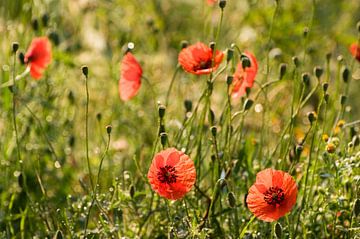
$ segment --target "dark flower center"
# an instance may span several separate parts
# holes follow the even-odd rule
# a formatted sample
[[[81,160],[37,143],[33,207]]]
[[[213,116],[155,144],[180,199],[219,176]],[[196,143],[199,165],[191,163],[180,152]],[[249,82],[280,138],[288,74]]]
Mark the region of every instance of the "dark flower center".
[[[210,59],[206,61],[202,61],[197,65],[192,68],[196,71],[199,70],[208,69],[212,67],[212,60]]]
[[[266,202],[270,205],[279,205],[284,201],[285,197],[284,190],[278,187],[270,187],[264,194],[264,198],[265,202]]]
[[[175,183],[178,176],[176,175],[176,171],[174,167],[172,166],[167,165],[163,167],[160,167],[160,171],[158,171],[157,176],[158,176],[158,180],[162,183],[166,183],[168,184]]]

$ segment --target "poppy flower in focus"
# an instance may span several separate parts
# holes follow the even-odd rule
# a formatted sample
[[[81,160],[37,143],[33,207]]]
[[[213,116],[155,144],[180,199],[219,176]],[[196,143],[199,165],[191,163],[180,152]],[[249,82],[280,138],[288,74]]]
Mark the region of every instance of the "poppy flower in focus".
[[[245,50],[244,55],[248,57],[250,61],[250,67],[247,67],[244,69],[241,61],[237,66],[237,68],[235,72],[233,82],[232,97],[234,98],[238,98],[242,96],[246,93],[246,88],[250,88],[253,86],[257,72],[258,68],[257,60],[253,54]]]
[[[208,5],[214,5],[217,1],[218,0],[207,0]]]
[[[356,58],[359,62],[360,60],[360,47],[357,43],[353,43],[353,45],[352,43],[349,49],[354,58]]]
[[[287,173],[280,170],[275,170],[268,168],[258,173],[256,177],[256,182],[250,187],[248,195],[246,200],[249,210],[259,219],[264,221],[271,222],[277,220],[284,215],[290,211],[296,202],[298,189],[297,188],[296,183],[292,176]]]
[[[38,37],[40,38],[35,38],[33,39],[29,48],[26,53],[24,59],[24,63],[29,64],[30,70],[30,75],[35,79],[40,79],[42,76],[42,74],[46,67],[50,64],[51,60],[51,46],[50,42],[47,37]]]
[[[151,164],[150,168],[148,172],[148,178],[151,185],[152,189],[158,193],[159,195],[168,199],[175,200],[182,198],[186,193],[190,191],[194,184],[196,180],[196,172],[193,161],[189,157],[189,156],[178,150],[174,148],[170,148],[157,153],[154,157]]]
[[[137,94],[140,88],[141,84],[142,69],[140,65],[131,52],[127,52],[123,58],[121,62],[121,77],[119,81],[119,93],[120,97],[123,101],[127,101],[129,100]]]
[[[222,60],[224,56],[223,52],[217,50],[213,58],[213,50],[209,47],[203,43],[199,42],[195,44],[181,50],[178,57],[178,60],[183,69],[187,72],[198,75],[209,74],[213,71],[217,69]],[[211,61],[214,60],[214,62]]]

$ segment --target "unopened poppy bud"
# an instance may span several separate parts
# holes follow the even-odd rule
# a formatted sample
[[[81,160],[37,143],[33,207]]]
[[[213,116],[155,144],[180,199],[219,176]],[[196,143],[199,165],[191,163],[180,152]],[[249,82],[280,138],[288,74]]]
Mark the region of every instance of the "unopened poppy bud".
[[[282,238],[282,227],[280,223],[278,221],[275,226],[275,234],[277,238]]]
[[[111,134],[112,128],[112,127],[113,126],[110,125],[106,126],[106,128],[107,134]]]
[[[293,56],[295,57],[292,57],[292,60],[295,66],[295,67],[299,67],[300,66],[300,62],[297,56]]]
[[[245,90],[247,96],[249,96],[251,91],[251,88],[250,87],[246,87]]]
[[[167,133],[164,133],[164,132],[160,134],[160,141],[162,146],[165,147],[165,146],[167,142]]]
[[[358,197],[355,201],[353,211],[356,218],[360,213],[360,200]]]
[[[326,57],[327,61],[330,61],[332,54],[330,52],[326,54]]]
[[[347,83],[349,78],[350,72],[350,70],[346,67],[344,67],[342,71],[342,78],[345,83]]]
[[[20,62],[23,66],[25,63],[25,58],[24,60],[25,57],[23,52],[20,52],[18,56]]]
[[[233,192],[229,192],[227,196],[228,203],[231,208],[234,208],[236,205],[236,200],[235,196]]]
[[[245,111],[250,109],[254,102],[252,102],[254,101],[250,99],[246,99],[244,103],[244,107],[243,105]]]
[[[63,234],[61,230],[57,230],[55,235],[54,235],[53,239],[63,239],[64,238]]]
[[[23,188],[24,184],[23,185],[24,181],[24,178],[22,173],[20,173],[18,177],[18,183],[21,188]]]
[[[211,108],[209,111],[209,116],[208,114],[210,124],[213,125],[214,125],[215,119],[215,114]]]
[[[99,121],[101,121],[102,117],[102,114],[100,112],[96,114],[96,119]]]
[[[88,67],[85,65],[81,67],[83,75],[87,77],[88,77]]]
[[[225,8],[226,4],[226,0],[220,0],[219,5],[219,6],[221,9]]]
[[[286,72],[287,68],[287,64],[286,63],[282,63],[281,65],[280,63],[279,72],[279,79],[281,80],[284,76]]]
[[[321,77],[323,73],[323,69],[321,67],[317,66],[315,67],[314,68],[314,73],[318,80],[319,78],[320,80],[320,76]]]
[[[340,104],[343,105],[345,104],[347,100],[347,96],[343,95],[341,95],[340,100]]]
[[[251,62],[249,58],[245,55],[241,55],[241,59],[240,57],[242,64],[242,66],[244,69],[251,66]]]
[[[233,81],[233,76],[227,76],[227,80],[226,78],[227,85],[231,85]]]
[[[209,46],[213,51],[215,49],[216,43],[214,42],[210,42],[209,45]]]
[[[303,146],[300,144],[296,146],[295,152],[298,158],[300,156],[303,150]]]
[[[309,28],[307,27],[305,27],[303,31],[303,37],[306,38],[309,32]]]
[[[331,154],[335,152],[336,151],[336,147],[335,144],[331,143],[328,143],[326,146],[326,151]]]
[[[355,135],[354,135],[352,139],[352,141],[354,146],[358,146],[360,142],[360,140],[359,136]]]
[[[185,100],[184,103],[185,108],[186,112],[191,112],[192,110],[192,101],[190,100]]]
[[[210,129],[213,137],[216,137],[217,133],[217,127],[216,126],[212,126]]]
[[[162,119],[165,115],[166,107],[164,105],[160,105],[158,108],[159,118]]]
[[[216,155],[211,155],[211,161],[214,162],[215,162],[216,158]]]
[[[70,147],[73,147],[75,144],[75,136],[73,135],[72,134],[69,138],[69,139],[68,143]]]
[[[131,198],[133,198],[135,193],[135,187],[132,183],[129,188],[129,193]]]
[[[19,43],[17,42],[13,42],[12,45],[12,49],[13,53],[16,53],[19,48]]]
[[[329,101],[329,95],[327,92],[324,96],[325,103],[328,103]]]
[[[182,40],[180,44],[181,45],[181,49],[183,49],[187,47],[189,43],[187,42],[189,41],[183,40]]]
[[[39,23],[37,19],[33,19],[31,23],[33,30],[36,31],[39,29]]]
[[[302,80],[305,85],[308,86],[310,82],[310,75],[307,73],[303,73],[302,76]]]
[[[60,38],[57,32],[53,31],[49,33],[48,36],[49,38],[56,46],[60,44]]]
[[[341,55],[340,54],[337,58],[337,60],[339,63],[343,61],[343,56]]]
[[[227,49],[227,61],[228,63],[231,59],[232,60],[234,54],[234,50],[232,48],[228,48],[230,49]]]
[[[317,113],[313,111],[308,113],[307,114],[308,119],[311,124],[315,121],[317,120]]]
[[[323,91],[326,92],[328,88],[329,84],[326,82],[322,84]]]
[[[46,12],[45,14],[43,14],[41,18],[43,26],[46,27],[48,26],[49,16]]]

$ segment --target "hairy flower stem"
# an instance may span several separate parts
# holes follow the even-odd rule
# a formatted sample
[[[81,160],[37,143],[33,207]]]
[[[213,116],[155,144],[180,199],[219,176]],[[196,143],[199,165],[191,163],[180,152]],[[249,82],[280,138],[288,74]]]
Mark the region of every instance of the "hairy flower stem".
[[[87,164],[89,175],[90,183],[92,191],[94,191],[94,185],[93,181],[91,168],[89,156],[89,138],[88,119],[89,101],[88,78],[88,76],[86,73],[85,77],[86,93],[86,103],[85,122],[85,136],[86,152],[86,156]]]
[[[257,216],[253,216],[245,226],[242,230],[240,234],[239,238],[244,238],[246,232],[248,228],[252,223],[255,219],[256,217]]]
[[[176,69],[172,77],[168,90],[166,95],[165,106],[167,107],[169,103],[169,99],[172,88],[176,78],[178,71],[179,73],[180,67],[178,64],[176,67]]]

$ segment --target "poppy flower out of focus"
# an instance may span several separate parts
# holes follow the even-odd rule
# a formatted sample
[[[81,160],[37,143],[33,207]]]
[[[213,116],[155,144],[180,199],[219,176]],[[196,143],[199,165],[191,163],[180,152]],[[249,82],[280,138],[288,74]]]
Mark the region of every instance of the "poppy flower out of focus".
[[[360,60],[360,47],[357,43],[353,43],[352,45],[351,43],[350,50],[349,48],[351,54],[352,54],[354,58],[356,58],[359,62]]]
[[[238,98],[242,96],[246,93],[246,88],[250,88],[253,86],[257,72],[258,68],[257,60],[253,54],[245,50],[244,55],[248,57],[250,61],[250,67],[247,67],[244,69],[241,61],[237,66],[237,68],[234,75],[233,83],[232,96],[234,99]]]
[[[123,58],[121,62],[121,76],[119,82],[119,93],[121,100],[126,101],[130,100],[133,97],[137,94],[140,88],[141,84],[142,69],[140,65],[131,52],[127,52]]]
[[[218,0],[207,0],[208,5],[212,5],[211,6],[215,4],[217,1]]]
[[[178,150],[174,148],[170,148],[160,152],[156,154],[152,161],[150,168],[148,172],[148,178],[151,185],[152,189],[158,193],[159,195],[168,199],[175,200],[182,198],[186,193],[190,191],[194,184],[196,180],[196,172],[193,161],[189,157],[189,156]]]
[[[24,60],[25,63],[29,64],[30,70],[30,75],[35,79],[40,79],[42,76],[42,74],[46,67],[50,64],[51,60],[51,46],[50,42],[47,37],[41,37],[37,38],[34,38],[32,41],[30,46],[25,55]]]
[[[284,215],[290,211],[296,202],[298,189],[294,180],[289,174],[280,170],[274,170],[270,168],[262,171],[257,174],[256,178],[256,182],[250,187],[248,195],[246,200],[249,210],[259,219],[264,221],[271,222],[277,220]]]
[[[223,52],[217,50],[213,58],[213,50],[209,47],[203,43],[199,42],[195,44],[185,48],[179,53],[178,60],[183,69],[187,72],[198,75],[209,74],[213,71],[217,69],[222,60],[224,56]]]

